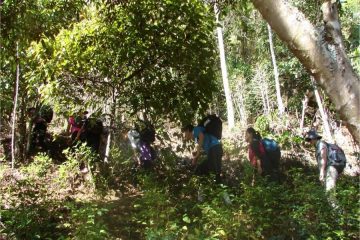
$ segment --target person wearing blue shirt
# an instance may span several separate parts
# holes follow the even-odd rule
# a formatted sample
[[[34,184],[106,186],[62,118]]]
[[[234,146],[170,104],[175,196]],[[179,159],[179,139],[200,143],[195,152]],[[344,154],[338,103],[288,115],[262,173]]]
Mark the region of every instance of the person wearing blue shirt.
[[[202,150],[204,150],[207,156],[207,159],[200,163],[197,167],[195,171],[195,175],[207,175],[211,173],[215,174],[216,178],[216,182],[220,182],[221,166],[223,151],[221,143],[216,137],[210,134],[205,132],[205,128],[200,126],[195,127],[192,125],[186,125],[182,130],[185,136],[185,140],[193,140],[197,143],[196,150],[193,154],[192,165],[196,167],[198,159],[201,155]]]

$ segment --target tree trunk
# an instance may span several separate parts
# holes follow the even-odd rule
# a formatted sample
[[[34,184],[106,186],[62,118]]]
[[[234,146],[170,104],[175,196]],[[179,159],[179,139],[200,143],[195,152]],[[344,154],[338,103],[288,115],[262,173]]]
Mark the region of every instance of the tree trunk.
[[[237,108],[239,112],[240,122],[245,125],[247,124],[247,119],[245,106],[244,101],[242,88],[242,84],[239,82],[243,80],[238,80],[239,84],[237,85],[236,94],[235,94],[237,101]]]
[[[263,104],[263,107],[264,115],[268,115],[268,110],[267,106],[266,99],[263,87],[261,86],[259,86],[259,88]]]
[[[19,145],[18,152],[19,160],[24,161],[26,157],[26,145],[27,137],[26,139],[27,134],[26,123],[26,94],[22,94],[20,97],[21,99],[19,109],[19,116],[20,114],[18,121],[18,130],[20,138],[19,141]],[[19,85],[19,91],[21,94],[23,87],[22,89]],[[20,82],[19,83],[21,86]]]
[[[115,128],[114,124],[116,117],[116,98],[115,93],[116,95],[116,91],[114,88],[113,91],[111,102],[110,105],[110,110],[111,114],[110,115],[110,122],[109,126],[110,126],[107,138],[106,146],[105,151],[104,158],[104,162],[107,163],[109,158],[111,145],[111,137],[113,133],[113,129]]]
[[[322,5],[322,9],[324,22],[324,27],[317,29],[305,17],[299,10],[283,0],[252,0],[254,5],[282,40],[287,44],[289,48],[311,74],[329,97],[344,122],[357,143],[360,143],[360,89],[359,78],[352,67],[350,62],[346,54],[342,38],[336,3],[334,3],[330,0],[325,0]]]
[[[330,127],[328,121],[328,117],[324,109],[320,95],[316,85],[315,81],[313,77],[311,77],[311,81],[313,85],[314,89],[314,92],[317,104],[318,104],[319,111],[323,122],[324,129],[328,139],[332,142],[334,141],[332,136]]]
[[[264,89],[265,102],[267,106],[267,114],[271,113],[272,110],[270,105],[269,94],[269,89],[267,79],[265,77],[265,73],[263,79],[262,77]]]
[[[283,102],[281,97],[281,93],[279,79],[279,75],[275,55],[272,37],[272,32],[271,28],[269,24],[267,24],[268,32],[269,36],[269,40],[271,56],[272,61],[274,70],[274,75],[276,91],[277,100],[279,113],[281,116],[284,112],[284,107]]]
[[[217,32],[219,48],[220,56],[221,69],[223,81],[224,89],[226,100],[227,110],[228,126],[230,129],[234,127],[235,122],[234,117],[234,113],[232,101],[231,93],[229,85],[227,72],[224,47],[223,41],[222,28],[220,27],[219,16],[219,10],[216,3],[214,5],[214,9],[216,18],[217,28]]]
[[[303,130],[304,123],[305,117],[305,113],[308,105],[309,99],[308,95],[306,93],[304,99],[302,102],[303,107],[302,108],[302,112],[300,124],[300,131],[302,134]]]
[[[16,121],[17,105],[18,99],[19,79],[20,72],[19,59],[19,47],[17,42],[16,47],[16,65],[17,63],[16,70],[16,75],[15,90],[14,103],[12,119],[12,125],[11,144],[11,153],[12,161],[11,166],[13,169],[15,164],[16,146],[15,148],[16,143],[15,139],[16,133]]]

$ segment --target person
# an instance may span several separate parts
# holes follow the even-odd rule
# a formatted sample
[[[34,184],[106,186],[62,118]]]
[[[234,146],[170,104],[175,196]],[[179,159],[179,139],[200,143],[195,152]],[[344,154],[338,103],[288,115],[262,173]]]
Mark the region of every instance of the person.
[[[262,164],[267,161],[265,160],[266,156],[265,149],[262,143],[261,142],[261,136],[254,128],[250,127],[246,130],[245,136],[245,140],[248,144],[248,157],[251,165],[252,165],[259,175],[263,175],[263,168]],[[255,180],[255,175],[253,175],[253,185]]]
[[[154,149],[151,145],[155,140],[155,129],[151,126],[145,126],[141,131],[135,130],[137,129],[132,129],[128,131],[127,136],[130,142],[134,154],[133,154],[136,164],[136,165],[140,166],[145,169],[149,169],[153,167],[153,163],[156,158],[156,153]]]
[[[221,180],[221,168],[223,151],[221,142],[219,141],[217,137],[205,132],[205,128],[200,126],[195,127],[191,124],[186,126],[181,130],[184,134],[185,140],[189,141],[190,140],[194,140],[197,144],[196,149],[193,153],[192,165],[197,166],[195,172],[196,175],[208,175],[212,173],[215,174],[215,179],[218,184]],[[199,159],[203,151],[206,153],[207,157],[206,159],[197,165]]]
[[[278,164],[280,156],[280,149],[277,149],[276,154],[272,154],[272,152],[266,150],[264,143],[264,141],[261,136],[259,132],[257,132],[254,128],[250,127],[246,130],[245,136],[245,140],[248,144],[248,156],[250,163],[258,174],[263,176],[267,176],[269,180],[274,181],[278,181]],[[253,180],[252,184],[256,183],[255,182],[255,173],[253,176]],[[273,141],[272,139],[268,141]]]
[[[29,125],[30,132],[29,134],[28,153],[32,153],[37,149],[35,148],[39,148],[39,150],[45,151],[47,148],[46,143],[46,139],[47,123],[45,119],[41,118],[34,107],[32,107],[27,110],[27,114],[30,120]]]
[[[197,144],[196,149],[192,154],[193,156],[192,161],[192,165],[196,167],[195,171],[195,175],[200,176],[207,176],[211,174],[215,174],[215,182],[220,185],[221,181],[221,176],[222,160],[223,152],[222,145],[219,139],[215,136],[211,134],[206,132],[205,127],[199,126],[194,127],[194,126],[190,124],[181,129],[186,141],[194,140]],[[225,190],[222,194],[222,197],[226,205],[231,205],[232,203],[228,193]],[[198,201],[203,203],[204,199],[204,195],[203,190],[200,183],[198,191]],[[206,154],[206,159],[199,163],[198,162],[203,152],[207,153]]]
[[[81,124],[79,124],[76,118],[72,114],[68,119],[68,125],[67,132],[70,136],[72,141],[74,141],[77,135],[81,128]]]
[[[77,116],[74,120],[74,124],[75,123],[77,127],[75,132],[71,135],[72,144],[75,144],[77,141],[82,140],[80,141],[85,141],[86,135],[85,137],[86,126],[89,124],[88,111],[84,111],[81,116]]]
[[[318,135],[316,131],[314,130],[310,130],[310,131],[306,133],[305,141],[309,142],[309,143],[315,147],[315,155],[317,162],[317,163],[319,170],[319,178],[320,182],[324,183],[326,192],[328,192],[335,189],[337,178],[338,180],[339,173],[338,169],[334,166],[329,165],[328,157],[327,152],[328,154],[328,147],[326,143],[327,142],[322,141],[322,136]]]

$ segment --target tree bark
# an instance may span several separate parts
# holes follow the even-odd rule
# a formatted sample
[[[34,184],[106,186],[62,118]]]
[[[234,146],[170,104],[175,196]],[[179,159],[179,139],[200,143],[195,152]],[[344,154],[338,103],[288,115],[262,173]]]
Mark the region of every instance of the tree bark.
[[[264,77],[262,78],[263,82],[264,90],[265,101],[267,106],[267,114],[270,114],[272,110],[270,103],[269,93],[269,89],[268,85],[267,78],[265,78],[265,74],[263,74]]]
[[[12,123],[11,146],[11,155],[12,159],[11,166],[13,169],[15,164],[16,150],[16,144],[15,140],[16,136],[16,118],[18,97],[19,83],[20,68],[19,64],[19,47],[17,42],[16,47],[16,76],[15,89],[14,104],[12,118]]]
[[[324,109],[320,95],[314,79],[315,78],[311,77],[311,81],[313,85],[314,89],[314,93],[319,110],[323,123],[324,129],[328,139],[332,142],[334,141],[329,124],[328,119],[328,117]]]
[[[273,62],[274,75],[276,91],[277,101],[278,105],[279,115],[282,115],[284,112],[284,105],[281,97],[281,93],[279,79],[279,75],[275,55],[272,37],[272,32],[271,28],[269,24],[267,24],[268,31],[269,37],[270,50],[271,54],[272,64]]]
[[[346,54],[342,38],[336,3],[332,3],[331,0],[325,0],[322,5],[324,24],[322,28],[316,29],[304,15],[299,10],[283,0],[252,0],[253,4],[260,12],[264,18],[283,41],[287,44],[289,48],[300,61],[303,65],[314,77],[316,81],[329,97],[344,122],[357,143],[360,143],[360,90],[359,77],[355,72]]]
[[[109,126],[110,126],[107,138],[106,147],[105,149],[104,160],[105,163],[108,163],[110,154],[111,143],[111,139],[113,132],[113,130],[115,127],[116,111],[116,91],[117,90],[113,89],[112,94],[112,98],[110,104],[110,122]]]
[[[217,34],[219,47],[220,57],[221,69],[223,81],[224,89],[226,100],[227,110],[228,126],[230,129],[234,127],[235,123],[234,117],[234,113],[232,100],[231,93],[228,80],[228,77],[226,65],[225,54],[223,41],[222,28],[220,27],[219,16],[219,10],[217,6],[217,3],[214,4],[214,9],[216,18],[217,28]]]
[[[259,86],[259,88],[263,104],[263,107],[264,115],[268,115],[269,111],[268,110],[268,106],[266,101],[265,92],[264,88],[261,86]]]
[[[304,99],[302,102],[303,106],[302,108],[302,112],[300,124],[300,131],[302,134],[304,123],[305,117],[305,113],[308,105],[309,99],[308,95],[306,93]]]
[[[246,112],[243,95],[242,84],[239,82],[243,80],[239,80],[238,83],[236,90],[236,92],[235,96],[237,100],[237,108],[239,112],[240,121],[245,127],[247,124],[247,117]]]

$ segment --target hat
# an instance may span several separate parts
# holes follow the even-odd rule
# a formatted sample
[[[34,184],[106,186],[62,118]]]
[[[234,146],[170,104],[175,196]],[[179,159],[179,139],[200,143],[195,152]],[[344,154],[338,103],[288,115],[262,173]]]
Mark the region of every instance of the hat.
[[[318,135],[316,131],[314,130],[310,130],[310,131],[306,133],[305,140],[306,141],[314,140],[314,139],[318,140],[322,138],[322,136]]]

